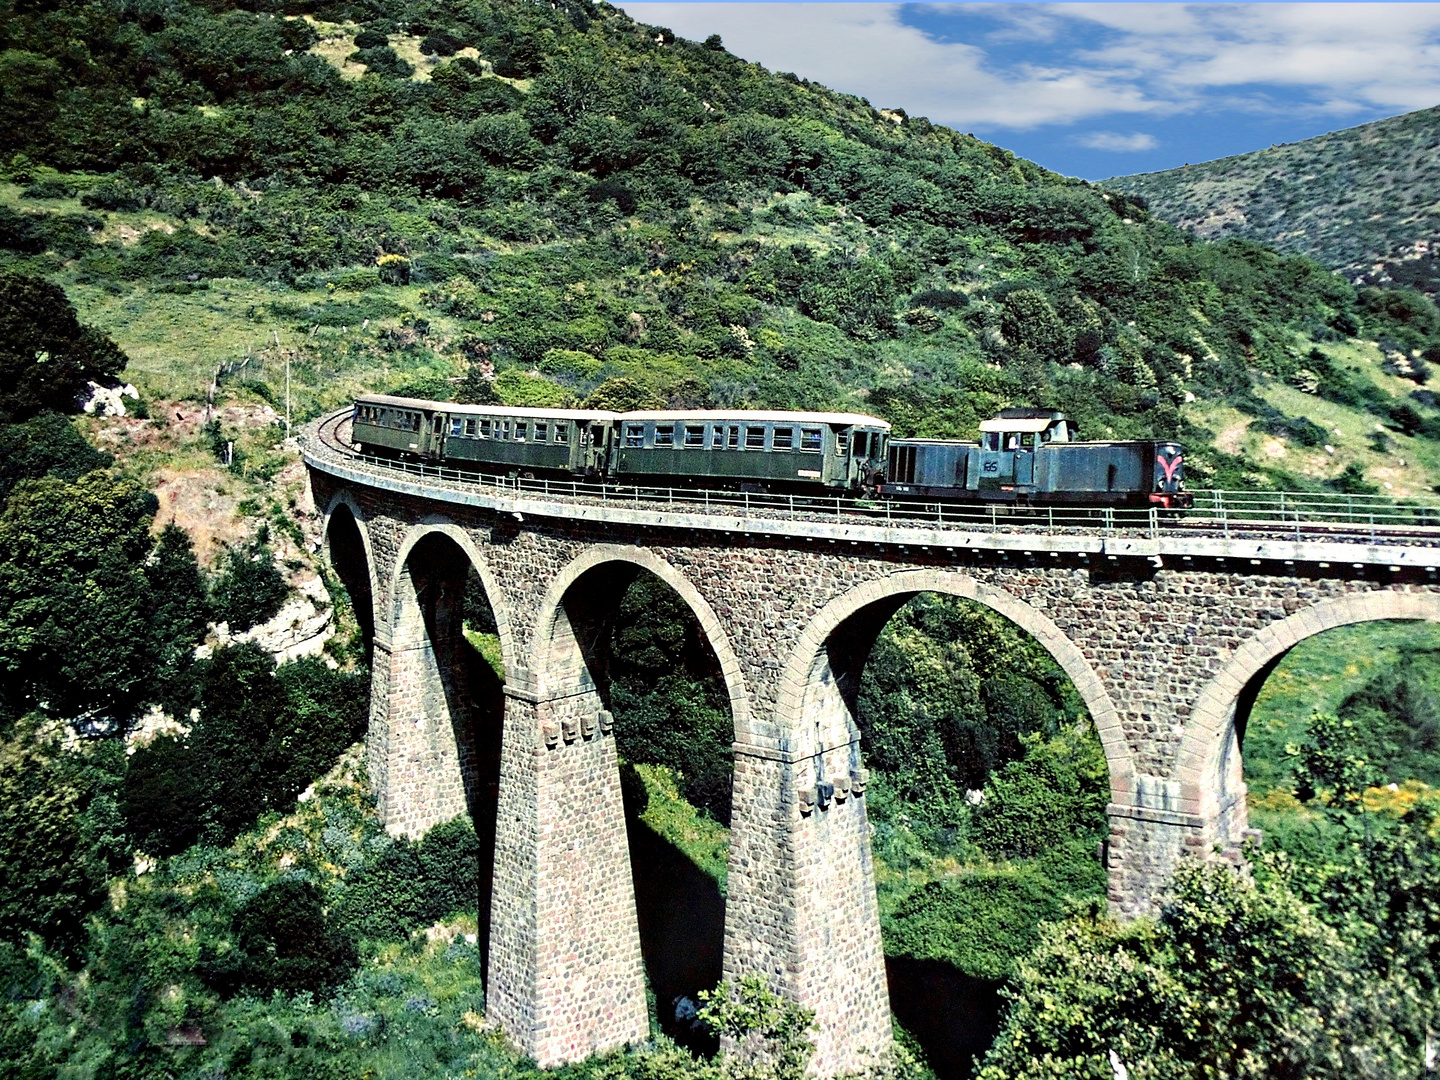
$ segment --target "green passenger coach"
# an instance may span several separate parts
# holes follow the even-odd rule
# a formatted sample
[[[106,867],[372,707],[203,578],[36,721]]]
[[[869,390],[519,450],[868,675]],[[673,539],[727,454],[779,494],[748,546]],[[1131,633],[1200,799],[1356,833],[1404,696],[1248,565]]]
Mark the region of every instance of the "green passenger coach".
[[[363,451],[413,455],[458,465],[469,465],[519,473],[562,473],[579,476],[604,476],[618,414],[594,410],[550,409],[452,404],[380,395],[358,397],[352,419],[352,441]]]
[[[635,412],[621,414],[612,472],[616,478],[652,480],[678,486],[717,481],[770,488],[819,487],[851,489],[870,484],[876,471],[883,467],[890,427],[885,421],[865,415],[825,412],[709,411],[673,411]]]

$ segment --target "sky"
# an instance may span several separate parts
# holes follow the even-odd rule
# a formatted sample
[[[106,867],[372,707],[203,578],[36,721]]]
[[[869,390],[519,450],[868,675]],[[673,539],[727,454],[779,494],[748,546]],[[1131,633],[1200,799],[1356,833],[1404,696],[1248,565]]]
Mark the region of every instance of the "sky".
[[[899,108],[989,140],[1058,172],[1093,179],[1170,168],[1293,141],[1440,103],[1440,3],[1254,3],[1240,4],[1112,3],[883,4],[879,3],[623,3],[619,4],[635,19],[699,41],[717,32],[732,54],[861,96],[880,108]]]

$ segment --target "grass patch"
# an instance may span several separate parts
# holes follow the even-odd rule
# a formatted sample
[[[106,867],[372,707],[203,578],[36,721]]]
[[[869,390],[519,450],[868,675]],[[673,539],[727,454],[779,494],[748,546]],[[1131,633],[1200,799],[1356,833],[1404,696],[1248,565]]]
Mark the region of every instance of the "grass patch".
[[[695,865],[717,882],[722,896],[726,893],[730,830],[700,812],[683,797],[680,788],[680,778],[674,770],[661,765],[639,764],[633,767],[644,782],[648,805],[639,818],[661,837],[685,854]]]
[[[1291,773],[1284,746],[1303,740],[1309,715],[1315,710],[1335,712],[1344,701],[1386,670],[1393,669],[1406,653],[1440,650],[1440,625],[1407,621],[1369,623],[1333,628],[1299,643],[1284,657],[1261,689],[1252,711],[1243,746],[1246,779],[1253,799],[1267,809],[1280,809],[1280,804],[1271,807],[1270,792],[1289,785]]]

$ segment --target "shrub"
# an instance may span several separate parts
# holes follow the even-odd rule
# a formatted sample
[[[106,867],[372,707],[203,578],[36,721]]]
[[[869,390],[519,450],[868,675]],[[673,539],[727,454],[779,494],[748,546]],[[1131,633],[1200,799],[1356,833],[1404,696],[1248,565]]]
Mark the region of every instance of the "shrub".
[[[161,737],[133,753],[125,773],[122,805],[127,827],[138,848],[150,854],[172,854],[199,842],[222,845],[253,823],[262,813],[286,810],[301,791],[330,768],[345,748],[363,736],[368,715],[366,674],[332,671],[320,659],[308,658],[276,668],[274,660],[252,643],[218,649],[212,657],[196,664],[193,720],[184,738]]]
[[[358,957],[353,939],[335,928],[327,917],[320,888],[313,882],[288,875],[264,887],[241,904],[232,919],[233,949],[222,951],[208,949],[198,968],[205,983],[227,994],[243,988],[266,994],[277,990],[288,993],[321,991],[347,978],[357,965]]]
[[[227,551],[219,573],[212,584],[211,601],[217,620],[227,622],[232,632],[242,632],[273,617],[280,609],[289,593],[289,586],[285,576],[275,561],[269,542],[268,527],[263,526],[254,538]]]
[[[1035,735],[1021,736],[1025,746],[1024,758],[1006,765],[991,776],[974,816],[976,838],[987,853],[996,858],[1035,857],[1078,835],[1104,836],[1105,824],[1104,812],[1109,790],[1108,772],[1102,751],[1092,729],[1082,732],[1067,732],[1047,742]]]
[[[377,939],[404,939],[410,932],[457,913],[474,913],[479,905],[479,845],[471,820],[463,815],[429,830],[418,842],[401,837],[390,842],[379,856],[362,870],[343,879],[333,889],[332,912],[336,925],[359,937]]]

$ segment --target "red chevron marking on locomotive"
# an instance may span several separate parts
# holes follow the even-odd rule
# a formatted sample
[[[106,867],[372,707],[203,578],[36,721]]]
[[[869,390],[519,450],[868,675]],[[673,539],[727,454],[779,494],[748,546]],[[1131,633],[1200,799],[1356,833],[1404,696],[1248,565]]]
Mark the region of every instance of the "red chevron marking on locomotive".
[[[1157,454],[1156,462],[1164,472],[1167,482],[1172,482],[1175,478],[1175,473],[1183,461],[1183,455],[1178,455],[1168,462],[1161,456]]]

